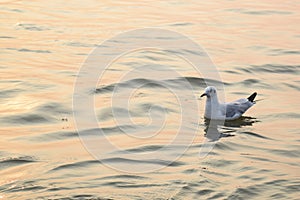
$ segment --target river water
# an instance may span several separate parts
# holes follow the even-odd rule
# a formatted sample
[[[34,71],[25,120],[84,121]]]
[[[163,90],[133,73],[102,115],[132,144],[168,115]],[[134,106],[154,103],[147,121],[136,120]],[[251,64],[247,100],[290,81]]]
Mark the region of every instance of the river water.
[[[223,199],[300,199],[300,111],[299,96],[300,55],[299,1],[228,1],[222,0],[212,1],[93,1],[17,1],[0,1],[1,43],[0,78],[0,199]],[[184,57],[188,54],[199,56],[194,51],[179,52],[145,48],[123,54],[111,62],[94,85],[88,79],[83,83],[76,82],[81,75],[78,71],[83,68],[94,49],[101,48],[116,51],[129,42],[110,39],[126,32],[145,28],[157,28],[163,32],[167,30],[185,36],[201,46],[210,57],[209,66],[215,66],[220,77],[213,79],[196,70]],[[203,118],[205,99],[199,98],[206,85],[222,85],[224,90],[219,93],[227,102],[257,92],[257,102],[242,118],[231,122],[211,122]],[[79,109],[74,108],[75,93],[82,85],[87,89],[84,98],[93,100],[93,110],[96,117],[96,125],[91,123],[84,113],[88,106],[84,100]],[[180,41],[163,34],[159,37],[151,35],[159,41],[169,41],[176,46],[185,46]],[[105,46],[101,42],[112,40],[112,45]],[[149,42],[148,36],[138,38]],[[96,71],[97,76],[102,71]]]

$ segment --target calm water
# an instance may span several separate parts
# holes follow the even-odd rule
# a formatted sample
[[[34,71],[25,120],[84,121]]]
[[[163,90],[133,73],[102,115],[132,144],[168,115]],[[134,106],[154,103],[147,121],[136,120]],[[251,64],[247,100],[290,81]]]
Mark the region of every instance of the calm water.
[[[270,2],[252,1],[171,1],[163,3],[159,1],[120,2],[92,1],[53,1],[49,2],[27,1],[0,1],[1,24],[0,95],[0,199],[247,199],[299,199],[300,193],[300,111],[299,96],[300,55],[299,1],[274,1]],[[203,118],[205,100],[198,98],[205,87],[204,77],[197,73],[189,63],[167,51],[146,49],[129,53],[114,61],[95,87],[90,87],[87,95],[95,98],[95,112],[99,126],[84,130],[90,141],[102,130],[117,149],[107,152],[100,162],[85,148],[78,135],[72,108],[73,91],[78,71],[91,51],[102,42],[122,32],[144,27],[154,27],[174,31],[185,35],[204,47],[218,69],[225,88],[226,101],[250,95],[254,90],[258,93],[257,104],[246,113],[245,117],[235,121],[212,125],[212,132],[207,132],[208,121]],[[181,143],[164,147],[179,132],[188,136],[194,128],[198,132],[186,151]],[[179,124],[182,111],[194,102],[199,106],[195,123]],[[215,145],[211,152],[203,158],[199,158],[199,152],[206,148],[203,141],[210,145]],[[175,95],[185,92],[193,93],[195,98],[187,97],[181,105]],[[130,158],[132,154],[146,155],[141,162]],[[166,157],[146,157],[155,151]],[[106,151],[104,144],[95,142],[96,148]],[[171,76],[166,69],[176,70],[178,76]],[[170,159],[181,152],[182,156],[174,161]],[[117,41],[115,45],[105,47],[110,49],[122,44]],[[128,72],[132,72],[133,76],[121,79]],[[137,173],[146,168],[151,170],[147,173]],[[218,80],[209,80],[209,84],[216,84]],[[133,91],[128,99],[126,90]],[[188,81],[193,89],[184,86]],[[124,109],[122,102],[129,102]],[[162,76],[149,76],[154,73]]]

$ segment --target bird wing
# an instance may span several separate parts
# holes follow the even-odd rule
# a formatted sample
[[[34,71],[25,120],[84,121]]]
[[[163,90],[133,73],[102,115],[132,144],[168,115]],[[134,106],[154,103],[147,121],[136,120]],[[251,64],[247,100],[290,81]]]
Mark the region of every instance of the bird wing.
[[[239,117],[249,109],[254,103],[251,102],[247,99],[243,98],[238,100],[237,100],[233,102],[227,103],[225,105],[225,113],[226,119],[235,119]]]

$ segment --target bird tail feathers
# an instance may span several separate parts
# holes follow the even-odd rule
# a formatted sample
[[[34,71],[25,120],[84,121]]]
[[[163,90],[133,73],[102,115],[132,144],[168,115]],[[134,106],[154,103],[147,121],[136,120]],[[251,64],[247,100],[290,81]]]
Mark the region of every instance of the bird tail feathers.
[[[257,94],[255,91],[254,93],[247,98],[250,102],[253,102]]]

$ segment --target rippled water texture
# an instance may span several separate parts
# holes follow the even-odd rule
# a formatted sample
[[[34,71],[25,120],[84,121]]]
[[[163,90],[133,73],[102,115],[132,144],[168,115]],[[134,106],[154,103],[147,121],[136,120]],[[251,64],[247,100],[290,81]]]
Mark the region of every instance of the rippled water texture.
[[[55,1],[0,1],[1,42],[0,61],[0,199],[218,199],[299,199],[300,193],[300,111],[299,96],[300,55],[299,1],[293,1],[189,1],[109,1]],[[79,136],[73,114],[72,101],[74,86],[80,68],[95,47],[100,47],[101,42],[126,31],[146,27],[153,27],[177,32],[188,37],[204,48],[219,71],[222,80],[207,79],[182,57],[174,56],[174,52],[161,49],[140,49],[124,55],[113,61],[95,86],[91,86],[85,95],[95,99],[95,112],[98,125],[81,131],[95,149],[86,149]],[[258,92],[257,103],[241,118],[224,124],[203,119],[205,100],[198,97],[207,85],[224,84],[224,92],[226,101],[248,96],[254,91]],[[181,124],[181,113],[195,103],[198,107],[188,118],[188,123]],[[104,156],[97,159],[89,152],[102,149]],[[178,134],[184,135],[177,144],[167,145]],[[184,140],[196,129],[193,140],[189,143]],[[181,101],[176,97],[180,94],[192,94]],[[124,45],[115,41],[114,45],[103,47],[109,49]],[[96,140],[101,131],[108,140]],[[108,141],[112,142],[116,149],[105,148]],[[133,159],[131,155],[139,155],[144,159]],[[122,79],[130,71],[132,76]],[[132,91],[128,99],[125,91]],[[147,168],[149,173],[138,173]],[[177,75],[171,74],[169,70],[177,71]],[[122,166],[122,170],[114,169],[115,166]],[[157,157],[148,155],[157,152]]]

